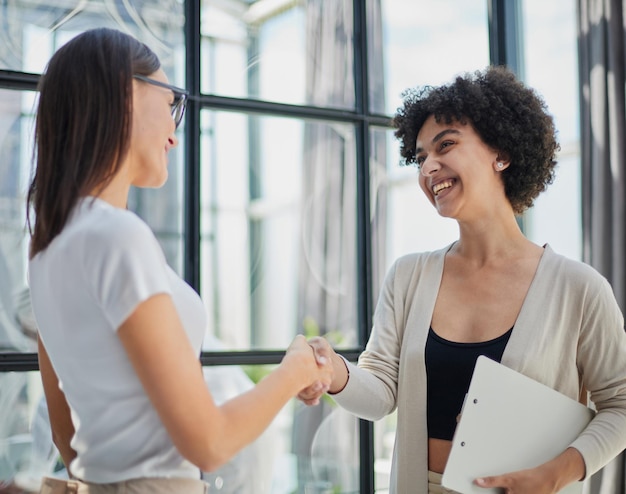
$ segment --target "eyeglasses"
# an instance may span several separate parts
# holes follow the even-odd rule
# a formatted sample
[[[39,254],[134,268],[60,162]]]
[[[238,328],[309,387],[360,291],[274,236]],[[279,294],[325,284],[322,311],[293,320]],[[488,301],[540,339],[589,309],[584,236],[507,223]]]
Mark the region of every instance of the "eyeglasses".
[[[176,127],[178,127],[183,117],[185,110],[188,97],[188,91],[159,81],[142,75],[134,74],[134,78],[153,85],[159,87],[171,90],[174,95],[174,100],[171,106],[171,113],[175,123]]]

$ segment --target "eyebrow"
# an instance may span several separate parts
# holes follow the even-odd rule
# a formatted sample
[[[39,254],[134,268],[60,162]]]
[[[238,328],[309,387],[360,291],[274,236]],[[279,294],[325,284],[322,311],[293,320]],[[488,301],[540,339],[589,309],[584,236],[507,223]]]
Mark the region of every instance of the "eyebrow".
[[[460,131],[456,129],[448,128],[450,129],[445,129],[434,136],[434,137],[431,141],[431,145],[435,144],[445,136],[449,134],[452,134],[461,135]],[[415,152],[416,155],[424,150],[422,147],[416,147]]]

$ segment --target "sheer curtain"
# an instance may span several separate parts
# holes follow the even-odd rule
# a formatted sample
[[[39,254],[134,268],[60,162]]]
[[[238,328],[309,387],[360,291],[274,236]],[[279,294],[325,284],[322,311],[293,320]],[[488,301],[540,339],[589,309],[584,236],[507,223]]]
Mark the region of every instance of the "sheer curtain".
[[[626,245],[625,205],[626,195],[625,171],[626,121],[625,90],[625,57],[624,0],[578,0],[581,112],[581,132],[583,227],[583,260],[598,269],[610,282],[622,311],[626,310],[626,271],[625,267]],[[626,492],[624,473],[625,454],[623,453],[593,477],[587,488],[587,493],[600,494],[621,494]]]

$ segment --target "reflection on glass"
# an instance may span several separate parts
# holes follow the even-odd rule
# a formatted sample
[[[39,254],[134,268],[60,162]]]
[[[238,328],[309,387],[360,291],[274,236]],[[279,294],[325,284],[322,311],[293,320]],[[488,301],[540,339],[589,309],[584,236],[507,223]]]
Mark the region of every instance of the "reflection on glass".
[[[201,205],[201,292],[211,318],[209,333],[221,339],[229,349],[266,348],[285,348],[297,333],[327,335],[338,347],[356,346],[356,175],[354,129],[351,125],[219,112],[202,112],[201,171],[202,180]]]
[[[487,1],[468,2],[456,0],[419,0],[419,7],[414,0],[367,0],[367,11],[375,18],[380,10],[382,21],[382,36],[377,32],[379,25],[373,21],[368,24],[370,42],[369,51],[370,58],[378,61],[381,48],[385,67],[381,70],[370,70],[370,104],[373,112],[392,114],[401,105],[401,94],[405,89],[417,86],[442,84],[461,72],[472,71],[486,67],[489,63],[488,26]],[[381,86],[380,77],[384,80],[384,94]]]
[[[260,99],[283,103],[350,108],[354,106],[352,0],[327,0],[323,2],[312,0],[298,1],[284,0],[272,1],[260,0],[244,2],[224,0],[219,2],[202,2],[201,44],[201,91],[207,93],[232,97]]]
[[[0,69],[37,73],[43,72],[50,55],[65,42],[80,32],[97,27],[111,27],[129,33],[148,44],[159,57],[164,66],[170,68],[176,66],[176,60],[184,59],[184,42],[183,35],[184,15],[182,2],[175,0],[164,0],[112,2],[105,0],[82,1],[74,0],[52,2],[41,0],[17,0],[3,3],[2,14],[3,27],[0,31]]]

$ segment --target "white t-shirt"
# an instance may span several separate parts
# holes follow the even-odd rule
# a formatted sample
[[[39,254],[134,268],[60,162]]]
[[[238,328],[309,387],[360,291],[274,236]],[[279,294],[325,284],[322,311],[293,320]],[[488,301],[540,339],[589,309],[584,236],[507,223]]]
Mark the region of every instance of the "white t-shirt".
[[[29,264],[29,276],[33,310],[41,336],[71,410],[75,431],[71,444],[77,455],[69,468],[77,478],[98,484],[142,477],[200,477],[199,469],[182,457],[174,446],[140,382],[116,333],[119,327],[141,302],[160,292],[170,294],[193,347],[199,354],[206,325],[206,312],[198,294],[168,266],[160,245],[148,226],[132,212],[114,207],[104,201],[90,197],[80,200],[63,230],[44,251],[37,254]]]

